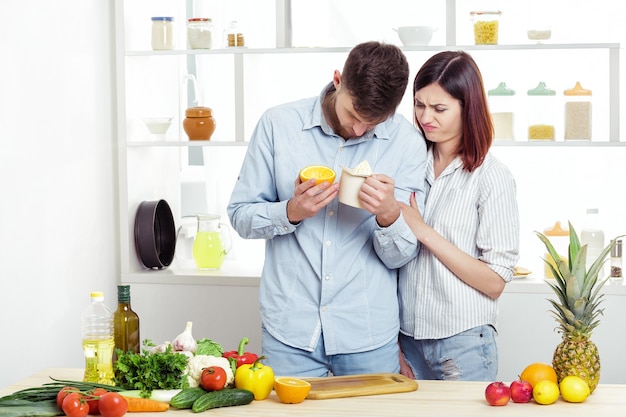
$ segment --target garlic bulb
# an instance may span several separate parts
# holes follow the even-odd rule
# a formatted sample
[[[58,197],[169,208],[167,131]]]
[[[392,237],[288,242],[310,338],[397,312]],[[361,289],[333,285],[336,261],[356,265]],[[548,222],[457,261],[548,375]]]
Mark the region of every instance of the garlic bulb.
[[[172,344],[168,341],[167,341],[162,344],[155,346],[152,347],[149,352],[150,354],[159,353],[163,353],[168,349],[166,348]]]
[[[194,353],[197,349],[197,343],[192,334],[192,322],[187,322],[186,325],[185,330],[175,338],[172,344],[174,351],[186,351]]]

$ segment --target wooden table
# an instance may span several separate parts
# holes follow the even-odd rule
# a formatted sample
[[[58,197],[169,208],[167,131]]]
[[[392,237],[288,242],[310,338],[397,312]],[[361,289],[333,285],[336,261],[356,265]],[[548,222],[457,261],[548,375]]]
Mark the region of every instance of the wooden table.
[[[569,417],[584,416],[589,417],[626,416],[626,385],[619,384],[601,384],[586,402],[578,404],[568,403],[560,399],[552,405],[539,405],[532,401],[526,404],[511,403],[502,407],[489,406],[484,399],[484,390],[487,384],[483,382],[419,381],[419,388],[414,392],[335,399],[315,400],[307,400],[299,404],[282,404],[273,392],[267,400],[255,401],[250,405],[215,409],[204,412],[203,416],[274,417],[308,416],[315,417],[327,416],[332,417],[352,416],[357,417],[380,416],[390,417],[403,416],[425,416],[429,417],[444,416],[528,416],[565,416]],[[0,390],[0,397],[24,388],[38,386],[50,381],[49,377],[71,380],[82,380],[82,369],[71,369],[49,368],[11,386]],[[165,413],[134,413],[133,417],[173,417],[196,416],[189,410],[179,410],[173,409]]]

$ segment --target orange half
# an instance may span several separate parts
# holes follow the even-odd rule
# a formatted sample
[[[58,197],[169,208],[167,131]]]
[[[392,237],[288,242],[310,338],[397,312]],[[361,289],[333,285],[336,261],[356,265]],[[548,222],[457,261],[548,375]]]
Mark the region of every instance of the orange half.
[[[300,172],[300,178],[303,183],[311,179],[316,179],[316,185],[326,181],[331,184],[335,181],[336,175],[334,170],[326,166],[317,165],[309,166],[303,168]]]
[[[274,383],[274,389],[281,402],[289,404],[294,404],[302,402],[308,394],[311,388],[311,384],[304,380],[291,377],[276,377]]]

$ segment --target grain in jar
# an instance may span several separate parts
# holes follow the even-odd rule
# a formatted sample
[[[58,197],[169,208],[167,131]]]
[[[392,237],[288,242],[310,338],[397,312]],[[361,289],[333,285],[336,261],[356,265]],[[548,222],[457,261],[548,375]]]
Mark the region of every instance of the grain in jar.
[[[528,90],[528,140],[555,140],[556,135],[555,132],[554,113],[556,108],[555,98],[556,100],[556,94],[555,90],[549,89],[544,82],[540,82],[535,89]]]
[[[584,89],[578,81],[573,88],[564,91],[565,101],[565,117],[564,140],[591,140],[591,127],[592,115],[590,98],[593,91]]]
[[[189,18],[187,26],[187,38],[190,49],[210,49],[212,46],[212,20],[208,18]]]
[[[152,25],[152,30],[151,45],[153,50],[172,50],[174,47],[173,25],[174,17],[151,17]]]
[[[499,23],[502,12],[500,11],[471,11],[470,14],[473,26],[475,45],[498,45],[499,27]]]
[[[512,99],[515,94],[514,90],[508,88],[504,82],[500,82],[497,88],[488,91],[489,105],[494,128],[494,139],[499,140],[514,140],[514,120],[513,103]]]

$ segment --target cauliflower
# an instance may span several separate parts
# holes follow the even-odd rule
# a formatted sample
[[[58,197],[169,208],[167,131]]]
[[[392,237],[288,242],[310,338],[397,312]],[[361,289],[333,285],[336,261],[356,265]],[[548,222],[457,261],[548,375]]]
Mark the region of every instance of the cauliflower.
[[[188,360],[187,365],[186,372],[190,388],[191,387],[196,387],[200,385],[201,374],[203,369],[212,366],[218,366],[224,369],[226,373],[227,379],[226,385],[230,385],[234,384],[234,374],[231,368],[229,360],[226,358],[209,355],[196,355]]]

